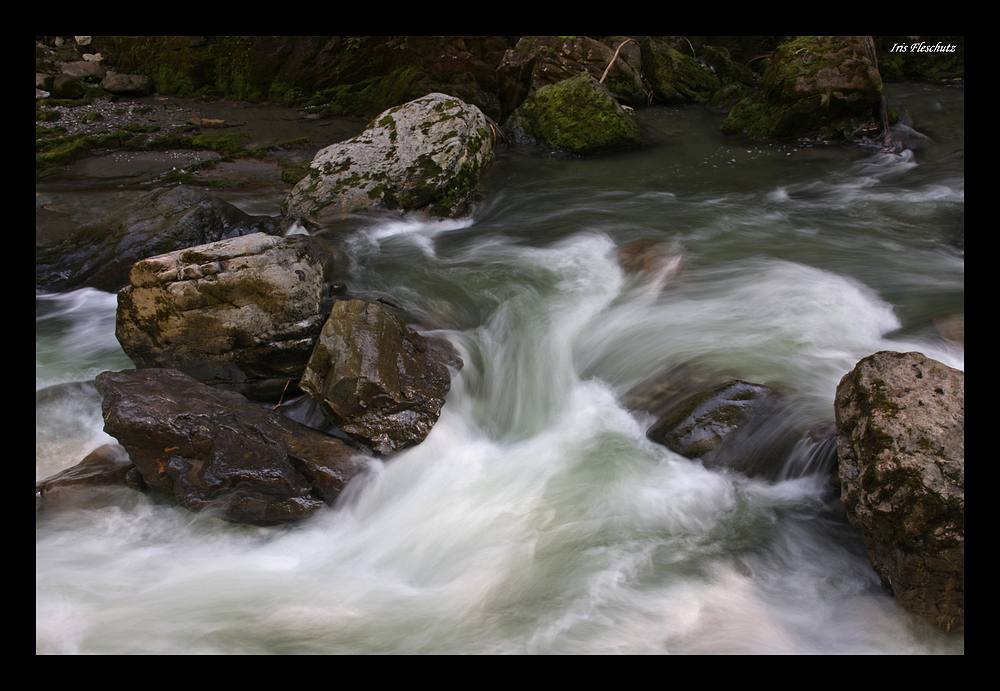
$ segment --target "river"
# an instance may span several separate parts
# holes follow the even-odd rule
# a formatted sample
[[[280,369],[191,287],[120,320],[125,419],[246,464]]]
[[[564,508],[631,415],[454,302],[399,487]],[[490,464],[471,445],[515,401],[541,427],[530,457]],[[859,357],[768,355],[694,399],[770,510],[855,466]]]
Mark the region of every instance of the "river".
[[[705,468],[645,439],[649,419],[622,406],[622,393],[647,376],[679,365],[783,388],[810,422],[832,422],[836,383],[860,359],[878,350],[916,351],[964,370],[964,347],[943,339],[936,325],[964,315],[964,87],[899,83],[886,88],[890,105],[903,110],[933,143],[915,153],[882,154],[855,146],[760,144],[723,136],[717,130],[725,114],[695,107],[640,110],[652,146],[586,160],[503,149],[485,178],[486,201],[473,220],[372,219],[327,236],[350,254],[353,289],[390,300],[452,341],[465,361],[431,436],[350,486],[335,506],[294,527],[260,528],[228,524],[128,490],[110,491],[62,511],[36,515],[36,653],[320,654],[964,654],[964,635],[945,635],[900,610],[880,587],[857,532],[847,524],[825,476],[806,473],[774,483]],[[36,294],[36,390],[132,366],[114,339],[115,296],[83,289],[62,295]],[[99,397],[84,386],[36,399],[36,480],[70,466],[104,441]],[[681,277],[662,293],[623,275],[615,261],[618,246],[642,238],[660,239],[684,258]],[[276,214],[280,196],[272,191],[229,198],[255,213]],[[47,197],[101,200],[101,194],[48,190]]]

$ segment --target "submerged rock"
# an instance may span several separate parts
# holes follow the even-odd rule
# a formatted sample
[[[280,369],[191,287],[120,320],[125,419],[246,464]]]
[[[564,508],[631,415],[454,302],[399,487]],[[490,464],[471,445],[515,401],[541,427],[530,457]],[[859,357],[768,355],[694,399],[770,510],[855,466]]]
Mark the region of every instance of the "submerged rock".
[[[873,567],[901,607],[949,631],[964,631],[964,373],[915,352],[903,353],[883,351],[863,359],[840,381],[836,397],[837,441],[842,499],[851,522],[860,529]]]
[[[382,209],[404,212],[421,209],[436,217],[456,217],[468,214],[473,208],[481,175],[493,158],[493,129],[479,108],[442,93],[433,93],[386,111],[374,119],[367,129],[355,138],[323,148],[311,162],[309,172],[292,190],[283,202],[282,211],[288,217],[316,217]]]
[[[257,232],[272,234],[279,232],[277,218],[252,216],[204,191],[184,186],[157,189],[142,196],[103,217],[80,226],[73,231],[69,238],[54,246],[36,249],[36,287],[56,291],[62,291],[87,286],[111,292],[116,291],[129,284],[129,271],[134,263],[143,259],[176,250]]]
[[[381,454],[391,454],[423,441],[439,417],[451,381],[448,345],[417,333],[388,309],[377,303],[349,300],[335,302],[299,386],[321,404],[323,411],[341,430]]]
[[[732,134],[745,133],[754,138],[775,139],[808,137],[843,138],[871,119],[881,102],[882,80],[876,65],[872,46],[862,36],[802,36],[780,46],[775,52],[764,72],[756,92],[733,107],[720,130]]]
[[[727,468],[752,476],[761,476],[773,479],[781,474],[784,464],[802,435],[799,421],[780,393],[769,387],[738,380],[732,380],[723,384],[700,390],[673,401],[664,408],[656,422],[647,430],[647,437],[688,458],[698,459],[708,468]]]
[[[149,489],[172,495],[188,510],[207,513],[231,522],[259,525],[272,525],[303,520],[334,501],[352,477],[365,470],[371,459],[345,442],[316,431],[251,402],[238,394],[211,388],[176,370],[153,368],[101,373],[95,382],[103,397],[102,409],[106,432],[118,440]]]
[[[644,141],[640,127],[633,116],[626,112],[606,87],[588,73],[541,88],[532,94],[517,108],[504,125],[504,129],[512,141],[529,142],[578,154],[590,154],[640,146]]]
[[[69,502],[73,499],[86,496],[96,489],[126,485],[128,472],[134,467],[123,446],[116,444],[105,444],[92,451],[79,463],[36,483],[36,511],[47,510]]]
[[[297,235],[286,238],[256,233],[164,254],[137,262],[130,272],[131,285],[119,291],[115,333],[123,349],[138,367],[175,368],[209,385],[238,392],[254,400],[277,400],[288,388],[291,393],[304,370],[325,319],[324,301],[338,269],[333,255],[309,236]]]

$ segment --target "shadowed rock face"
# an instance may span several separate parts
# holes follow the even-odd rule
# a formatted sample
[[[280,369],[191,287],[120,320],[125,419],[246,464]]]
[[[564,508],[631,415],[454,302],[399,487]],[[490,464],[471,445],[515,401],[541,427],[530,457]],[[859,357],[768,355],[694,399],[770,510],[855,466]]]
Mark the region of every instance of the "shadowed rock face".
[[[348,435],[368,445],[380,454],[390,454],[422,442],[438,418],[451,382],[449,369],[438,345],[413,330],[388,309],[376,303],[352,300],[335,302],[299,386],[319,402],[325,414]]]
[[[95,382],[103,397],[104,430],[119,441],[149,489],[170,494],[191,511],[206,512],[228,521],[258,525],[271,525],[302,520],[335,499],[350,479],[366,468],[369,458],[345,442],[316,431],[255,404],[236,393],[220,391],[173,370],[152,368],[102,373]]]
[[[917,353],[900,353],[884,351],[863,359],[839,382],[836,399],[837,439],[842,498],[852,523],[860,528],[874,569],[902,607],[948,630],[964,631],[964,373]]]
[[[153,257],[136,263],[130,274],[131,285],[119,292],[116,334],[126,354],[140,367],[174,368],[210,385],[236,391],[254,400],[277,400],[290,382],[292,391],[304,368],[325,318],[323,304],[329,282],[336,271],[334,256],[309,237],[300,235],[285,238],[257,233]]]
[[[77,227],[66,240],[55,246],[38,249],[36,253],[36,287],[60,291],[86,286],[113,292],[129,284],[129,271],[135,262],[167,252],[257,232],[272,234],[279,232],[277,219],[251,216],[206,192],[183,186],[157,189],[100,218]]]

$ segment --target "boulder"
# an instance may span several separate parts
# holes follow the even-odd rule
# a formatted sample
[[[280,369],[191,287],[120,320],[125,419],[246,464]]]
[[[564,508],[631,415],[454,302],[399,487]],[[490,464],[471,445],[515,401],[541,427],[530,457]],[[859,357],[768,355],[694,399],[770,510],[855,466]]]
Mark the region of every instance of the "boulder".
[[[123,74],[108,72],[105,77],[101,80],[100,86],[104,90],[117,95],[134,96],[147,96],[153,92],[152,80],[148,76],[131,74]]]
[[[687,458],[698,459],[708,468],[727,468],[749,475],[774,479],[779,477],[793,449],[802,436],[801,423],[780,393],[769,387],[740,380],[732,380],[723,384],[702,389],[681,397],[676,397],[667,405],[661,405],[659,419],[647,430],[647,437]]]
[[[126,477],[133,466],[124,447],[117,444],[105,444],[92,451],[77,465],[59,472],[43,480],[36,482],[36,511],[47,510],[90,494],[92,490],[108,487],[123,486],[127,484]]]
[[[860,528],[873,568],[901,607],[949,631],[964,631],[964,373],[915,352],[903,353],[883,351],[862,359],[839,383],[836,396],[837,442],[841,496],[851,523]]]
[[[381,304],[356,300],[335,301],[300,383],[301,388],[320,404],[323,411],[341,430],[380,454],[388,455],[422,442],[439,417],[451,380],[449,365],[456,362],[448,353],[448,345],[435,339],[428,339],[405,324],[403,320]]]
[[[63,291],[87,286],[111,292],[117,291],[129,284],[129,272],[133,264],[139,260],[176,250],[256,232],[280,233],[278,218],[252,216],[208,193],[191,187],[179,186],[157,189],[96,220],[81,225],[65,240],[55,246],[36,248],[36,287],[52,291]]]
[[[642,43],[642,60],[646,77],[650,84],[657,99],[665,104],[676,104],[708,102],[719,89],[721,85],[719,80],[711,69],[694,58],[675,49],[657,37],[646,37]],[[716,59],[721,60],[720,56],[716,54]]]
[[[619,249],[617,262],[627,276],[634,277],[657,288],[662,289],[678,280],[683,272],[683,257],[666,244],[656,240],[646,238],[628,242]]]
[[[632,115],[626,112],[606,87],[588,73],[540,88],[529,96],[510,116],[503,127],[511,141],[532,143],[576,154],[591,154],[634,147],[642,144],[644,140],[640,127]]]
[[[295,390],[326,317],[324,301],[339,270],[334,255],[306,234],[282,237],[256,233],[179,250],[139,261],[130,270],[130,284],[119,292],[115,334],[125,352],[139,368],[152,367],[177,369],[211,386],[241,393],[254,401],[273,401]]]
[[[603,78],[603,83],[618,101],[634,107],[646,105],[647,99],[641,74],[642,66],[639,47],[635,41],[622,38],[609,39],[607,43],[588,37],[530,36],[519,39],[515,47],[508,50],[497,68],[498,91],[503,121],[531,94],[546,86],[587,73],[599,81]]]
[[[826,139],[844,138],[872,119],[881,103],[882,81],[876,65],[873,48],[864,36],[802,36],[780,46],[774,53],[762,76],[758,90],[751,96],[737,103],[721,126],[721,132],[733,134],[743,133],[758,139],[781,139],[809,137]]]
[[[186,509],[209,514],[230,522],[266,526],[303,520],[334,501],[350,480],[368,467],[371,459],[344,441],[321,433],[286,418],[235,393],[214,389],[174,370],[154,368],[101,373],[95,382],[103,397],[102,409],[106,432],[118,440],[141,475],[147,489],[172,495]]]
[[[477,187],[482,173],[493,159],[493,129],[479,108],[442,93],[433,93],[382,113],[358,137],[321,149],[311,162],[308,174],[298,182],[283,202],[282,209],[287,218],[322,217],[378,209],[406,212],[421,209],[436,217],[458,217],[470,213],[478,196]]]

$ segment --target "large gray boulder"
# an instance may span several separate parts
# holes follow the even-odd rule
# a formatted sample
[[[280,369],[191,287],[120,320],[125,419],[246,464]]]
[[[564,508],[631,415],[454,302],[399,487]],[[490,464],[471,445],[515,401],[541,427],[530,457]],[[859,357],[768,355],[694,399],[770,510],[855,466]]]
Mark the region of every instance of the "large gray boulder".
[[[481,175],[493,158],[494,133],[488,120],[478,108],[441,93],[432,93],[403,105],[387,110],[373,120],[367,129],[355,138],[326,147],[317,153],[310,165],[309,173],[296,185],[283,202],[282,213],[291,218],[309,217],[314,219],[377,209],[405,212],[421,209],[435,217],[458,217],[472,212]]]
[[[68,239],[52,247],[36,248],[36,288],[59,291],[87,286],[111,292],[128,285],[130,268],[139,260],[176,250],[256,232],[279,233],[278,218],[252,216],[207,192],[186,186],[158,189],[143,195],[113,212],[78,227]]]
[[[153,368],[101,373],[95,383],[103,398],[102,409],[106,432],[117,439],[140,474],[145,488],[170,495],[188,510],[207,513],[230,522],[269,525],[300,521],[333,502],[350,480],[370,466],[370,457],[342,440],[311,429],[249,401],[238,394],[211,388],[175,370]]]
[[[451,380],[449,365],[456,366],[456,360],[447,343],[420,335],[389,309],[377,303],[358,300],[345,300],[334,303],[299,386],[321,405],[323,412],[344,432],[385,456],[422,442],[439,417]]]
[[[138,367],[175,368],[209,385],[238,392],[253,400],[269,401],[294,392],[326,317],[324,302],[338,270],[335,255],[308,236],[281,237],[257,233],[180,250],[138,261],[131,269],[129,286],[119,292],[115,333],[123,349]]]
[[[839,383],[836,398],[837,441],[842,498],[852,524],[860,528],[873,568],[901,607],[950,631],[964,631],[964,373],[915,352],[903,353],[883,351],[862,359]]]

